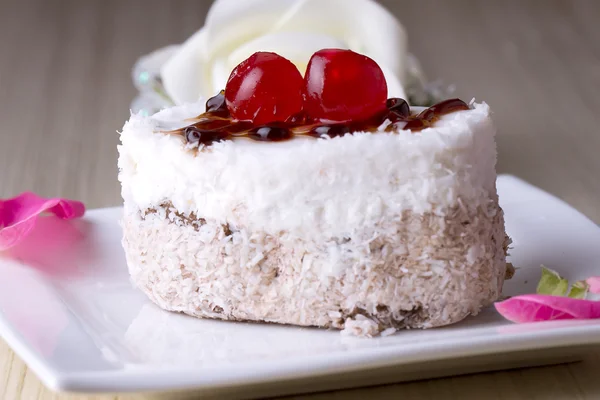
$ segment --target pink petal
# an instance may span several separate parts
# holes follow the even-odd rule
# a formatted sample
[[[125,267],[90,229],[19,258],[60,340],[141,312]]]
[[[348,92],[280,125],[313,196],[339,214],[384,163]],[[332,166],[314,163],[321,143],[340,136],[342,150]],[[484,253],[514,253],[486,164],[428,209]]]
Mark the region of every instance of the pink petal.
[[[589,286],[589,292],[592,293],[596,294],[600,294],[600,276],[595,276],[597,277],[591,277],[586,280],[586,282]]]
[[[82,258],[93,256],[95,250],[93,239],[94,224],[84,220],[64,220],[53,217],[40,217],[27,237],[11,248],[1,253],[11,259],[20,261],[30,269],[36,269],[55,278],[64,276],[74,277],[80,275],[83,263]]]
[[[595,301],[556,296],[544,295],[538,295],[533,294],[513,297],[509,299],[495,304],[496,309],[502,316],[511,321],[519,323],[543,321],[563,319],[591,319],[600,318],[600,301]]]
[[[49,212],[61,219],[71,219],[83,216],[85,211],[85,207],[83,203],[76,201],[58,198],[50,199],[42,198],[33,193],[24,193],[19,196],[6,200],[0,200],[0,251],[13,247],[26,237],[34,227],[37,217],[44,212]]]

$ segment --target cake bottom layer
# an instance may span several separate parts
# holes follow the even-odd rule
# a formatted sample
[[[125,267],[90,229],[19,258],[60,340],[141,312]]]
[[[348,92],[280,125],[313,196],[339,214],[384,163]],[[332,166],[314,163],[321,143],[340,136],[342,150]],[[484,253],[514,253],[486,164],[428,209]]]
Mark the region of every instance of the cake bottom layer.
[[[489,206],[470,210],[460,207],[448,210],[444,215],[404,213],[390,230],[390,223],[368,238],[341,238],[323,243],[234,229],[219,222],[180,214],[168,204],[141,213],[125,215],[123,243],[133,283],[161,308],[198,317],[242,321],[255,321],[343,329],[345,333],[363,336],[386,334],[405,328],[428,328],[455,323],[497,300],[500,295],[507,268],[505,258],[509,240],[504,231],[503,213],[495,200],[490,200]]]

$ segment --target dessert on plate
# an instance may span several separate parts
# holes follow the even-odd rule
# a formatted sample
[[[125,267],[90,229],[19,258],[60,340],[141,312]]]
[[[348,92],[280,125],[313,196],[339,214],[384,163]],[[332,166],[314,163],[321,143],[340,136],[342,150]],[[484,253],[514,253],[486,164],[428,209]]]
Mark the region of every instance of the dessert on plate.
[[[191,102],[163,110],[154,115],[133,114],[121,132],[119,165],[124,203],[124,247],[133,283],[161,308],[198,317],[240,321],[254,321],[340,329],[363,337],[391,333],[402,328],[429,328],[457,322],[499,299],[507,270],[505,255],[509,241],[496,191],[496,162],[495,131],[487,104],[450,99],[428,108],[414,108],[401,98],[389,97],[385,74],[373,59],[349,50],[325,49],[314,52],[303,75],[293,63],[273,52],[256,52],[232,70],[224,90],[204,102]]]

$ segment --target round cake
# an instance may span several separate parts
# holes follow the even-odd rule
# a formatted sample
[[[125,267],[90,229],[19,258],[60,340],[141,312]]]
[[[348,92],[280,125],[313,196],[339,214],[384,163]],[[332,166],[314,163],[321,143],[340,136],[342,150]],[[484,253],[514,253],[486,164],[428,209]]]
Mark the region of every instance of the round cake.
[[[132,115],[121,132],[119,175],[124,200],[123,243],[133,283],[161,308],[198,317],[240,321],[256,321],[340,329],[360,337],[391,333],[402,328],[429,328],[453,323],[476,313],[499,298],[507,270],[506,253],[509,242],[496,190],[496,161],[495,130],[487,103],[472,103],[463,109],[437,115],[418,130],[387,120],[370,130],[355,130],[350,124],[342,134],[297,135],[278,141],[239,136],[214,138],[205,143],[185,127],[205,109],[202,102],[168,108],[152,116]],[[410,116],[425,115],[428,111],[411,109]]]

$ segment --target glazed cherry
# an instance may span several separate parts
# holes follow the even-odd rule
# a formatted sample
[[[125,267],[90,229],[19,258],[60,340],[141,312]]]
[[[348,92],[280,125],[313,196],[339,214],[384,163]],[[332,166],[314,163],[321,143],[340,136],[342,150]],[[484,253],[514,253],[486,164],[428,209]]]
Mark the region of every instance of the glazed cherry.
[[[237,120],[250,121],[255,125],[260,125],[272,122],[282,122],[299,113],[302,109],[302,102],[303,78],[295,65],[288,60],[274,53],[266,52],[257,52],[241,63],[233,70],[228,80],[225,91],[225,99],[227,107],[233,118]]]
[[[387,97],[387,85],[383,72],[374,60],[368,57],[349,50],[333,49],[324,49],[315,53],[310,59],[304,81],[304,109],[308,116],[314,119],[324,121],[336,121],[340,122],[352,120],[356,121],[366,119],[385,109]]]

